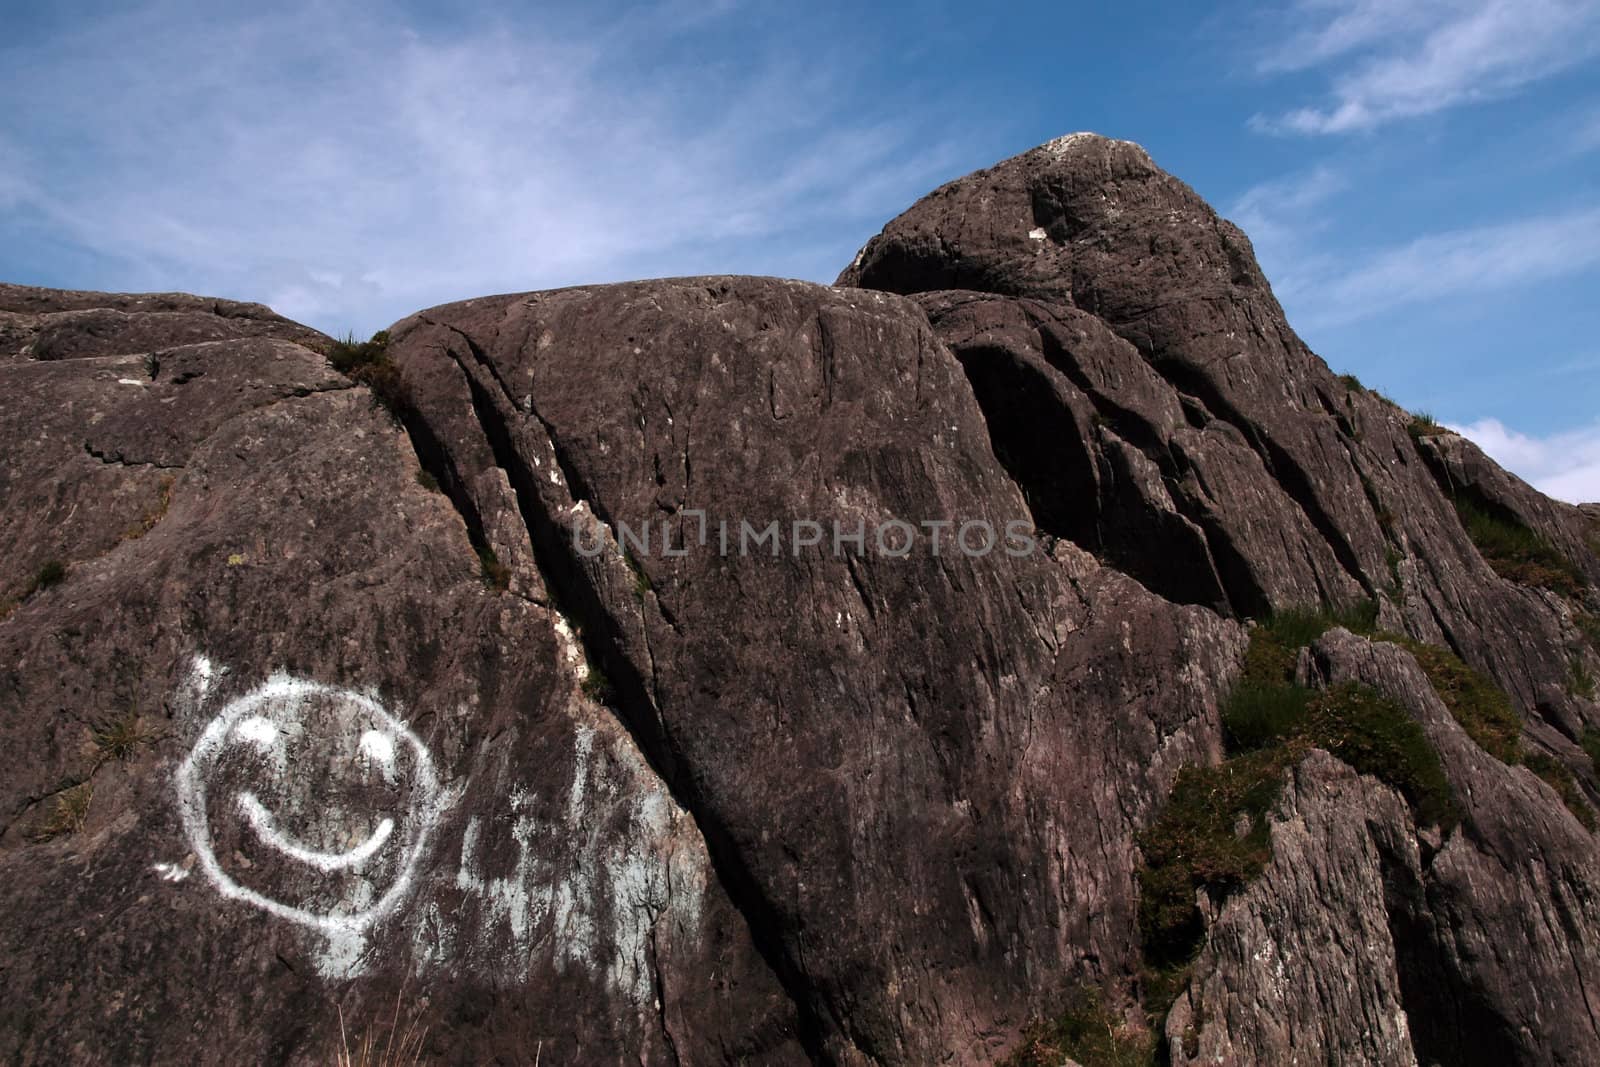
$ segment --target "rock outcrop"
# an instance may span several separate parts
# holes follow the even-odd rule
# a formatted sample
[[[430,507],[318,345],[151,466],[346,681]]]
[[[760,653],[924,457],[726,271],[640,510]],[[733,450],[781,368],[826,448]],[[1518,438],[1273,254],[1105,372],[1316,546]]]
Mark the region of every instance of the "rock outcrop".
[[[1075,134],[941,188],[886,226],[833,287],[750,277],[673,279],[474,299],[412,314],[356,356],[255,304],[0,287],[0,374],[5,380],[0,652],[0,1057],[10,1062],[325,1062],[366,1035],[411,1030],[426,1062],[972,1064],[996,1062],[1083,987],[1178,1063],[1584,1063],[1600,1058],[1597,846],[1581,815],[1594,800],[1596,554],[1596,513],[1545,499],[1472,448],[1333,373],[1291,332],[1242,235],[1134,145]],[[1266,826],[1272,854],[1258,878],[1202,905],[1206,927],[1170,1014],[1159,1012],[1140,926],[1141,845],[1182,768],[1225,759],[1224,706],[1245,665],[1252,618],[1368,602],[1379,631],[1448,650],[1504,691],[1541,777],[1481,748],[1405,646],[1333,630],[1300,656],[1304,686],[1366,685],[1404,708],[1436,750],[1462,814],[1454,826],[1421,825],[1400,792],[1318,749],[1291,764]],[[1527,547],[1526,559],[1485,547],[1483,523]]]

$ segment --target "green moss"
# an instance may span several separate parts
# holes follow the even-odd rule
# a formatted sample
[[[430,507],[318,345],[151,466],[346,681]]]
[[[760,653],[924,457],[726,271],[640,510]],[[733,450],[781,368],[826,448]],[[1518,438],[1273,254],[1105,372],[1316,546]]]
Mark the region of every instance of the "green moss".
[[[419,467],[415,475],[415,480],[418,485],[424,489],[431,492],[442,492],[441,488],[436,478],[429,472],[425,469]]]
[[[1564,763],[1544,752],[1536,751],[1526,755],[1526,766],[1553,787],[1564,803],[1586,829],[1593,831],[1597,826],[1595,813],[1585,800],[1572,771]]]
[[[1580,744],[1584,751],[1589,756],[1597,771],[1600,771],[1600,730],[1593,726],[1586,725],[1581,736]]]
[[[1545,588],[1569,597],[1580,596],[1586,584],[1578,568],[1535,531],[1508,514],[1494,512],[1478,503],[1457,495],[1453,500],[1456,511],[1468,535],[1486,562],[1502,577],[1526,586]]]
[[[1338,375],[1338,379],[1348,389],[1352,391],[1364,391],[1364,385],[1356,375],[1348,373]]]
[[[1138,837],[1145,864],[1140,874],[1139,924],[1146,958],[1154,966],[1172,966],[1189,960],[1205,931],[1195,901],[1196,889],[1203,889],[1219,899],[1257,877],[1270,857],[1265,815],[1278,798],[1285,768],[1305,753],[1303,745],[1281,744],[1272,748],[1237,756],[1215,767],[1189,766],[1180,771],[1161,816]]]
[[[1569,689],[1572,694],[1584,699],[1593,700],[1596,696],[1596,679],[1580,655],[1574,653],[1569,656]]]
[[[1467,665],[1451,651],[1403,636],[1385,633],[1377,636],[1378,640],[1399,645],[1411,654],[1428,677],[1432,686],[1458,723],[1480,747],[1505,763],[1516,764],[1522,761],[1521,733],[1522,723],[1509,698],[1491,678]]]
[[[1361,773],[1372,775],[1401,792],[1421,823],[1452,827],[1459,820],[1450,785],[1437,754],[1421,727],[1401,705],[1366,687],[1348,683],[1318,693],[1311,702],[1304,740],[1331,753]]]
[[[1021,1045],[1002,1062],[1002,1067],[1057,1067],[1067,1058],[1087,1067],[1149,1067],[1155,1056],[1155,1035],[1146,1030],[1132,1028],[1106,1006],[1103,996],[1095,988],[1086,986],[1071,994],[1062,1013],[1052,1020],[1033,1024],[1025,1032]]]

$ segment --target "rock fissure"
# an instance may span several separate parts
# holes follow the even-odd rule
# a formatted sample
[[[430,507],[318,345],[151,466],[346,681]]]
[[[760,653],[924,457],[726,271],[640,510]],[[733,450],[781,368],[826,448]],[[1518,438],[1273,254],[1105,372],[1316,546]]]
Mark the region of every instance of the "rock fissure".
[[[802,1020],[799,1038],[812,1062],[825,1065],[834,1062],[825,1047],[823,1020],[829,1013],[798,964],[787,953],[773,907],[740,858],[737,845],[701,797],[639,670],[625,648],[624,627],[614,616],[586,566],[572,551],[569,538],[545,496],[556,491],[533,477],[514,440],[503,383],[486,369],[477,373],[455,352],[450,353],[466,377],[477,419],[500,466],[508,473],[541,573],[565,611],[571,613],[590,662],[599,667],[614,688],[613,710],[677,803],[694,819],[719,882],[746,922],[755,945],[792,1001]],[[469,346],[468,357],[481,364],[489,359],[458,329]],[[480,377],[481,372],[497,384],[502,399],[497,400]],[[534,417],[553,453],[556,446],[544,421]],[[595,500],[579,497],[601,518]]]

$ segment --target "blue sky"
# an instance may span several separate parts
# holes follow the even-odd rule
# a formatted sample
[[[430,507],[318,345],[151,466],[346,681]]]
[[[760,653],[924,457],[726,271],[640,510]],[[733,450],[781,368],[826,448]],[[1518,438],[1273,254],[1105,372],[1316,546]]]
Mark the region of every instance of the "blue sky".
[[[282,4],[7,5],[0,104],[0,280],[74,288],[189,291],[261,301],[328,332],[366,334],[419,307],[484,293],[663,275],[742,271],[830,281],[880,225],[938,184],[1067,132],[1086,129],[1137,141],[1247,231],[1296,328],[1334,367],[1469,432],[1511,469],[1567,500],[1600,496],[1600,0],[1291,0],[1275,4],[1069,4],[692,2],[478,5],[464,12],[433,4],[286,0]]]

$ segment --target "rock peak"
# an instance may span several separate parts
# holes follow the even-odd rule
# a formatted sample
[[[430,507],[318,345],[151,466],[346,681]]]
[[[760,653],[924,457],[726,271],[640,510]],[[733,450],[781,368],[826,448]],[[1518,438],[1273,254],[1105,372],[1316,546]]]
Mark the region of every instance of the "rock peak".
[[[1093,131],[1078,131],[1054,138],[1023,154],[1028,155],[1036,153],[1043,154],[1055,159],[1061,159],[1093,149],[1103,150],[1112,149],[1131,150],[1153,165],[1153,161],[1146,150],[1136,142],[1111,138]]]

